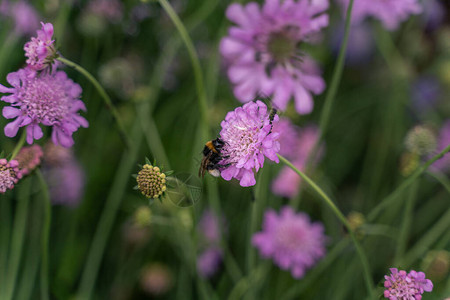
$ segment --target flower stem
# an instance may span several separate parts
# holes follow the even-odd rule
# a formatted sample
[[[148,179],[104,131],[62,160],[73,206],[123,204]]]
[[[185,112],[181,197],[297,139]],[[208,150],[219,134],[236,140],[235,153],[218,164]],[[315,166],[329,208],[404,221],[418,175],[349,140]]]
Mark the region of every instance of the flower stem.
[[[403,219],[397,241],[397,246],[394,261],[394,265],[402,265],[402,261],[404,256],[409,233],[412,220],[413,214],[414,205],[416,196],[417,196],[418,184],[414,184],[408,192],[405,206]]]
[[[368,222],[373,222],[382,210],[388,207],[401,195],[402,191],[411,185],[420,176],[426,171],[429,166],[439,159],[443,157],[446,153],[450,151],[450,144],[445,149],[435,156],[426,162],[423,166],[418,169],[410,176],[398,187],[391,193],[380,202],[369,214],[367,218]]]
[[[27,134],[25,129],[24,129],[19,140],[19,141],[16,145],[12,152],[10,160],[13,160],[17,155],[22,147],[24,146],[26,139]]]
[[[49,238],[50,234],[51,214],[51,206],[48,189],[47,185],[41,172],[39,168],[36,171],[36,172],[41,188],[43,204],[44,204],[44,225],[42,234],[41,247],[41,258],[41,271],[40,275],[41,279],[41,300],[49,300],[49,273],[48,258]]]
[[[176,27],[187,48],[193,69],[196,84],[196,88],[198,96],[198,101],[200,112],[200,117],[202,124],[203,131],[202,132],[203,138],[205,141],[208,137],[209,131],[209,124],[207,104],[207,99],[206,90],[205,90],[202,72],[199,60],[194,46],[184,25],[170,4],[167,0],[158,0],[161,5],[164,9]]]
[[[345,58],[351,25],[351,16],[353,5],[354,0],[350,0],[346,13],[345,28],[344,37],[339,53],[337,62],[333,74],[330,86],[327,93],[325,98],[324,105],[320,118],[320,131],[321,136],[316,143],[316,147],[319,145],[326,130],[329,120],[333,104],[342,75],[345,61]]]
[[[289,167],[295,172],[305,181],[309,184],[322,199],[325,203],[333,212],[343,224],[347,229],[354,244],[360,260],[363,267],[363,272],[367,290],[368,290],[371,299],[375,299],[373,282],[371,277],[371,273],[369,265],[367,258],[350,225],[345,217],[339,209],[320,187],[315,184],[310,178],[299,170],[289,161],[281,155],[277,154],[280,160]]]
[[[58,57],[57,60],[68,66],[73,68],[84,76],[93,84],[97,91],[103,99],[106,105],[111,112],[115,120],[119,130],[121,137],[128,148],[130,147],[130,142],[124,126],[119,114],[117,110],[113,104],[111,99],[103,88],[93,75],[92,76],[89,72],[79,65],[67,59],[62,57]]]
[[[100,265],[107,242],[122,199],[124,194],[131,171],[136,161],[142,138],[142,132],[140,129],[140,121],[136,120],[133,126],[132,133],[132,139],[133,143],[130,149],[123,154],[120,162],[110,191],[106,200],[105,206],[101,215],[86,262],[81,278],[81,282],[78,292],[79,299],[87,300],[91,299]]]
[[[12,238],[10,252],[7,280],[6,283],[7,291],[5,299],[13,299],[17,276],[20,264],[20,260],[22,252],[23,247],[27,221],[30,187],[30,179],[23,180],[23,181],[19,190],[18,201],[16,215],[14,221]]]

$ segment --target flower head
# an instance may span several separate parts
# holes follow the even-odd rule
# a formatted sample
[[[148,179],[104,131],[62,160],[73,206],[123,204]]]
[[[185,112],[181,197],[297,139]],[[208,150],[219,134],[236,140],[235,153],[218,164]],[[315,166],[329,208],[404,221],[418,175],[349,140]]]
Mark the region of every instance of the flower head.
[[[299,128],[293,125],[287,119],[283,121],[288,123],[282,127],[274,127],[274,132],[278,132],[280,135],[280,145],[285,157],[291,160],[296,168],[303,171],[306,166],[307,161],[312,150],[319,137],[319,129],[315,125],[310,125],[303,128]],[[298,193],[302,179],[291,168],[284,166],[276,179],[272,182],[272,191],[277,195],[289,198],[295,197]],[[321,147],[314,163],[318,162],[323,152],[324,147]],[[295,135],[289,132],[293,130],[295,131]],[[289,130],[285,130],[285,128],[290,128]]]
[[[405,141],[405,145],[408,150],[413,153],[420,155],[424,155],[432,153],[436,149],[437,143],[435,135],[432,130],[425,126],[418,125],[411,129],[406,136]]]
[[[40,71],[45,69],[49,67],[54,63],[57,56],[56,50],[54,44],[55,40],[52,40],[53,32],[53,25],[50,23],[45,23],[41,22],[42,28],[41,30],[37,30],[37,37],[32,37],[30,41],[26,43],[24,47],[25,55],[27,58],[26,62],[29,68],[36,71]]]
[[[6,159],[0,159],[0,193],[4,193],[9,189],[13,189],[15,184],[22,178],[22,174],[19,169],[19,164],[17,160],[12,160],[8,162]]]
[[[210,247],[201,253],[197,259],[197,269],[200,275],[205,278],[208,278],[214,275],[218,270],[222,261],[223,256],[223,252],[220,248],[216,247]]]
[[[56,166],[44,166],[44,174],[48,183],[49,188],[50,198],[53,204],[58,204],[73,207],[78,205],[83,195],[85,180],[85,175],[83,170],[79,163],[73,157],[73,159],[63,164]]]
[[[154,263],[145,267],[141,274],[140,282],[141,284],[141,288],[147,293],[151,295],[163,295],[172,287],[173,283],[173,275],[169,268],[165,265],[158,263]]]
[[[205,209],[197,227],[197,232],[199,233],[200,243],[200,247],[203,248],[197,259],[197,270],[202,277],[212,277],[217,271],[222,261],[223,256],[223,252],[220,246],[221,235],[224,231],[225,219],[218,219],[216,215],[209,209]]]
[[[277,141],[279,134],[272,131],[273,124],[278,122],[278,115],[275,115],[272,120],[265,104],[259,100],[255,102],[249,102],[227,114],[225,120],[220,123],[222,128],[220,135],[225,144],[221,151],[222,155],[225,159],[220,163],[224,165],[221,175],[226,181],[235,178],[240,181],[240,185],[245,187],[255,185],[256,181],[254,175],[254,171],[258,171],[263,166],[265,157],[273,161],[278,162],[277,154],[280,149],[279,141]]]
[[[290,207],[286,206],[281,209],[281,213],[278,216],[274,210],[267,210],[264,216],[263,231],[255,234],[252,239],[252,244],[259,249],[262,256],[266,258],[272,258],[279,267],[284,270],[290,270],[293,276],[298,279],[304,276],[306,270],[313,266],[319,259],[325,255],[325,247],[326,237],[323,233],[324,229],[322,224],[318,222],[311,223],[309,217],[304,213],[295,213]]]
[[[358,24],[368,17],[373,17],[380,20],[385,28],[389,30],[396,30],[400,23],[408,19],[410,15],[422,13],[422,7],[417,0],[354,0],[351,19],[354,24]],[[349,3],[349,0],[340,0],[345,12]]]
[[[397,268],[390,268],[391,273],[389,276],[385,275],[385,279],[384,286],[386,288],[384,292],[384,297],[393,300],[421,300],[424,291],[428,292],[432,291],[433,287],[432,283],[429,279],[425,279],[425,274],[422,272],[418,272],[411,270],[408,274],[406,271],[402,270],[399,271]]]
[[[39,25],[39,18],[37,13],[33,6],[22,0],[15,2],[11,2],[7,0],[3,0],[0,5],[0,13],[6,17],[11,17],[14,22],[14,30],[15,34],[20,35],[29,35],[35,32]]]
[[[26,147],[22,147],[15,159],[18,161],[20,170],[23,175],[27,175],[28,174],[36,168],[41,162],[42,156],[43,158],[43,153],[42,148],[38,145],[31,145],[33,146]]]
[[[71,147],[74,143],[72,135],[80,126],[84,127],[88,127],[88,122],[78,114],[79,110],[87,110],[84,104],[79,98],[81,95],[81,87],[68,78],[65,72],[59,71],[52,73],[43,73],[38,76],[31,75],[29,69],[22,69],[8,74],[7,81],[13,86],[10,88],[0,85],[0,92],[11,94],[6,96],[2,96],[1,100],[12,105],[3,108],[3,116],[8,119],[16,119],[4,127],[5,136],[11,137],[15,137],[20,127],[27,126],[27,143],[32,144],[34,139],[39,139],[44,135],[39,125],[52,126],[52,141],[65,147]]]
[[[234,85],[234,95],[242,102],[248,102],[261,92],[273,96],[273,101],[277,108],[284,110],[291,97],[295,97],[295,106],[298,113],[303,114],[311,113],[313,106],[312,94],[321,94],[325,88],[325,83],[316,64],[311,58],[300,51],[299,46],[323,28],[328,25],[328,15],[324,13],[328,6],[328,0],[318,0],[312,1],[306,0],[292,1],[266,0],[261,9],[256,2],[251,2],[244,6],[240,4],[231,4],[228,8],[226,14],[229,20],[237,24],[229,30],[229,35],[222,39],[220,46],[221,53],[229,64],[228,77]]]
[[[159,167],[153,166],[149,164],[145,164],[139,172],[136,178],[138,184],[138,188],[144,196],[151,199],[158,198],[165,192],[167,188],[166,183],[166,175],[161,171]]]

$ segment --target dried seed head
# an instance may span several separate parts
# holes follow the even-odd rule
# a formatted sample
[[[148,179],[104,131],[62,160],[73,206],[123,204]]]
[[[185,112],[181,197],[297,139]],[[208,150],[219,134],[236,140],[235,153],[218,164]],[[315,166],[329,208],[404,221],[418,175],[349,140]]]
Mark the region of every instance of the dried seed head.
[[[408,150],[413,153],[417,153],[419,155],[424,155],[431,154],[435,150],[437,146],[437,142],[436,137],[433,131],[427,127],[419,125],[410,130],[407,135],[405,139],[405,145]]]
[[[150,198],[158,198],[165,192],[167,188],[166,183],[166,175],[161,172],[160,168],[153,166],[149,164],[145,164],[139,172],[136,179],[138,184],[138,188],[145,197]]]

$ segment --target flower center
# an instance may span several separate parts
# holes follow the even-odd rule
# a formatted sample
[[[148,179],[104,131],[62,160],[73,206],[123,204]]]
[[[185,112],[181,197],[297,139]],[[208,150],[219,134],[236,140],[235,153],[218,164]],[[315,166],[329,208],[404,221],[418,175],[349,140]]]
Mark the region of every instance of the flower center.
[[[55,79],[51,77],[38,77],[27,82],[20,92],[22,101],[22,110],[26,110],[28,115],[34,120],[40,122],[44,120],[48,123],[52,124],[59,122],[64,119],[70,110],[70,99],[66,93],[63,86],[54,82]]]
[[[283,248],[288,249],[293,251],[297,250],[301,247],[304,242],[304,233],[302,229],[294,226],[282,225],[280,225],[277,231],[277,238],[278,242]]]
[[[277,62],[282,62],[287,60],[291,58],[295,53],[297,42],[293,39],[285,32],[278,32],[270,34],[269,39],[267,45],[267,51],[272,55],[273,59]]]

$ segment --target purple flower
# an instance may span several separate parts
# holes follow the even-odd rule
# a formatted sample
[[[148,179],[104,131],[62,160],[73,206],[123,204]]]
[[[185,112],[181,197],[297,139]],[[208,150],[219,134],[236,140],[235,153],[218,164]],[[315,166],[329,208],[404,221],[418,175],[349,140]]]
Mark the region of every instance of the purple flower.
[[[307,160],[319,136],[319,129],[315,126],[311,125],[301,129],[293,125],[288,121],[290,125],[290,130],[286,131],[279,127],[274,127],[274,132],[279,132],[280,136],[280,145],[285,157],[291,160],[295,167],[302,171],[303,171],[306,166]],[[295,197],[298,193],[301,182],[300,176],[287,166],[284,166],[276,179],[272,182],[272,190],[274,194],[289,198]],[[321,147],[315,161],[317,164],[324,150],[323,147]],[[296,135],[288,132],[295,129]]]
[[[438,138],[438,145],[436,150],[437,152],[438,153],[442,151],[448,146],[450,145],[450,119],[447,119],[446,121],[441,128]],[[433,163],[431,167],[432,169],[437,170],[445,171],[450,170],[450,153],[446,153],[442,158]]]
[[[346,62],[350,65],[362,65],[369,61],[371,57],[374,52],[375,47],[375,43],[370,26],[365,22],[357,25],[351,26],[349,36],[346,54]],[[338,26],[334,27],[332,35],[330,41],[333,52],[337,57],[343,41],[345,29],[343,23]]]
[[[265,104],[259,100],[255,102],[249,102],[227,114],[225,120],[220,123],[222,128],[220,135],[225,144],[221,152],[225,159],[221,162],[225,167],[221,171],[221,175],[225,180],[238,179],[243,187],[253,186],[256,182],[254,172],[259,170],[263,166],[265,157],[278,163],[278,159],[277,154],[280,150],[279,142],[277,141],[279,134],[272,131],[273,124],[278,122],[278,115],[275,115],[272,121],[270,120],[269,113]]]
[[[207,278],[210,277],[216,273],[222,261],[223,253],[220,247],[221,233],[225,231],[223,228],[225,227],[225,218],[219,221],[214,213],[210,209],[206,209],[203,213],[198,225],[197,230],[200,240],[200,245],[203,249],[197,259],[197,269],[200,275]]]
[[[201,253],[197,259],[197,268],[199,275],[205,278],[208,278],[214,275],[218,270],[222,261],[223,253],[221,249],[217,247],[210,247]]]
[[[43,157],[43,153],[42,148],[38,145],[31,145],[33,146],[26,147],[22,147],[18,154],[17,153],[16,160],[17,160],[19,164],[19,168],[22,174],[23,175],[27,175],[37,167],[41,162],[41,158]]]
[[[201,236],[203,240],[206,244],[219,244],[221,237],[221,231],[220,227],[224,228],[224,220],[222,220],[221,225],[218,221],[216,216],[210,209],[206,209],[203,213],[198,225],[198,229],[197,229]]]
[[[90,1],[87,10],[88,12],[108,20],[112,23],[119,23],[123,16],[123,5],[121,1],[115,0],[93,0],[95,1]]]
[[[326,251],[325,246],[326,238],[323,226],[320,222],[311,223],[307,214],[303,213],[295,213],[289,206],[284,206],[281,210],[280,216],[275,211],[270,209],[265,213],[262,232],[255,233],[252,239],[252,244],[259,249],[261,255],[266,258],[272,258],[275,264],[284,270],[290,270],[293,277],[298,279],[304,276],[306,270],[312,267],[320,258],[324,256]]]
[[[328,25],[328,15],[324,13],[328,6],[328,0],[304,0],[294,1],[266,0],[262,8],[255,2],[251,2],[244,6],[237,4],[231,4],[228,8],[226,14],[229,19],[237,25],[230,28],[228,36],[223,38],[220,45],[220,52],[229,64],[228,77],[234,85],[234,95],[242,102],[248,102],[261,92],[268,95],[273,95],[273,102],[278,109],[285,110],[291,97],[295,97],[295,106],[298,113],[307,114],[311,112],[313,108],[312,94],[321,94],[325,88],[325,81],[321,78],[319,68],[311,58],[298,49],[301,44],[310,40],[324,27]]]
[[[69,160],[60,161],[59,163],[55,163],[51,159],[50,164],[45,159],[43,171],[49,187],[50,198],[53,204],[59,204],[71,207],[77,206],[83,195],[84,189],[84,179],[85,177],[84,172],[80,165],[74,157],[72,152],[70,152],[71,156]],[[44,157],[47,157],[47,152]]]
[[[422,272],[417,272],[412,270],[408,273],[405,272],[407,271],[401,270],[400,271],[396,268],[390,268],[391,273],[389,276],[385,275],[385,279],[384,286],[386,289],[384,292],[384,297],[393,300],[421,300],[424,291],[431,292],[433,288],[433,284],[430,280],[425,278],[425,274]]]
[[[49,67],[53,64],[56,57],[57,56],[55,47],[54,46],[54,40],[52,40],[53,32],[53,25],[50,23],[45,23],[41,22],[42,28],[41,30],[37,30],[37,37],[32,37],[30,41],[25,44],[24,48],[25,52],[25,56],[28,58],[26,62],[29,68],[36,71],[40,71],[45,69]]]
[[[18,35],[29,35],[35,32],[39,25],[39,18],[37,13],[33,6],[24,1],[12,2],[5,0],[0,4],[0,14],[13,19],[14,23],[14,33]]]
[[[31,71],[27,69],[20,69],[19,71],[8,74],[7,81],[13,86],[10,88],[0,85],[0,93],[10,93],[10,95],[2,96],[0,100],[12,104],[3,108],[3,116],[8,119],[15,119],[14,121],[6,125],[4,129],[5,135],[9,137],[15,137],[20,127],[27,126],[27,143],[32,144],[34,139],[39,139],[44,135],[39,125],[40,124],[53,127],[52,136],[52,141],[65,147],[71,147],[74,143],[72,135],[80,126],[84,127],[88,127],[88,122],[78,114],[78,110],[87,110],[84,104],[79,98],[81,95],[81,87],[68,78],[65,72],[61,71],[53,73],[43,73],[37,76]]]
[[[14,160],[9,161],[9,162],[5,159],[0,159],[0,192],[1,194],[5,193],[7,189],[13,189],[15,184],[22,178],[22,174],[19,169],[19,165],[18,161]]]
[[[435,105],[442,93],[442,89],[440,85],[439,80],[433,76],[429,76],[425,75],[420,77],[416,80],[414,82],[411,87],[411,95],[412,103],[414,107],[417,112],[423,112],[431,108]]]
[[[443,1],[437,0],[428,0],[423,2],[424,14],[423,12],[422,18],[425,24],[425,28],[428,30],[434,30],[438,28],[444,21],[446,16],[446,9],[444,4]]]
[[[411,14],[418,14],[422,12],[422,8],[417,0],[354,0],[351,18],[354,24],[358,24],[368,17],[373,17],[380,20],[385,28],[389,30],[393,30],[397,29],[400,23],[408,19]],[[340,0],[343,7],[345,13],[350,0]]]

